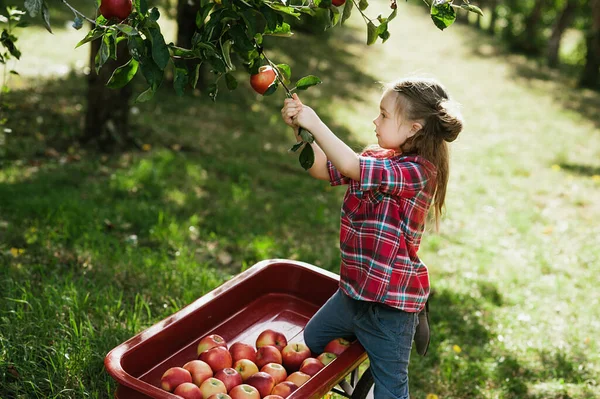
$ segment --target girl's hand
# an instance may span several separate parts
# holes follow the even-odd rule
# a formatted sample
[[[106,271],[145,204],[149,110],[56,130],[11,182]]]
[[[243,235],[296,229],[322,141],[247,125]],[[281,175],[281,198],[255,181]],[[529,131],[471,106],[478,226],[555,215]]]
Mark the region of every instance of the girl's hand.
[[[295,92],[292,97],[284,100],[284,106],[282,109],[282,116],[285,122],[290,126],[296,128],[300,126],[310,131],[312,126],[316,126],[320,123],[320,119],[313,109],[303,104]]]

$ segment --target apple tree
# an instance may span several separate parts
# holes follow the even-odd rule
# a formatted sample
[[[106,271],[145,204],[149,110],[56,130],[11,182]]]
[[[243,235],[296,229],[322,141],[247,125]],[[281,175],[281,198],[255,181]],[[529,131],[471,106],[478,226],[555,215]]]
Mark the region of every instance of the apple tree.
[[[159,10],[146,0],[97,0],[97,14],[93,16],[84,15],[65,0],[60,1],[74,13],[74,29],[81,29],[87,20],[92,27],[77,45],[78,47],[90,42],[98,48],[93,58],[93,68],[96,73],[109,68],[105,86],[116,91],[125,89],[136,74],[142,74],[148,87],[134,96],[137,103],[151,100],[165,80],[165,71],[171,67],[173,72],[173,88],[178,95],[183,95],[187,88],[197,88],[201,65],[206,65],[213,72],[214,80],[208,83],[207,93],[215,101],[222,81],[228,90],[235,90],[239,84],[232,73],[240,63],[250,76],[260,74],[259,68],[269,66],[274,76],[262,94],[271,95],[281,86],[289,97],[294,90],[304,90],[322,81],[316,76],[311,75],[297,79],[292,87],[292,72],[290,66],[269,58],[263,40],[265,36],[290,37],[293,33],[284,16],[298,18],[302,15],[315,16],[317,9],[327,10],[328,18],[328,29],[343,23],[355,12],[359,12],[366,25],[366,45],[372,45],[380,39],[384,43],[390,36],[388,25],[397,15],[397,0],[391,0],[388,16],[368,17],[369,0],[199,0],[195,21],[195,29],[188,47],[167,43],[161,31]],[[464,0],[458,5],[452,0],[423,0],[428,7],[435,26],[443,30],[455,21],[457,8],[481,14],[481,9]],[[51,32],[50,15],[46,0],[25,0],[25,7],[32,16],[40,15],[47,29]],[[300,158],[304,168],[312,163],[312,149],[305,145]],[[305,143],[313,140],[309,132],[302,132],[303,144],[292,149],[297,150]],[[130,88],[121,97],[129,98]],[[120,126],[120,130],[126,131],[128,126]]]

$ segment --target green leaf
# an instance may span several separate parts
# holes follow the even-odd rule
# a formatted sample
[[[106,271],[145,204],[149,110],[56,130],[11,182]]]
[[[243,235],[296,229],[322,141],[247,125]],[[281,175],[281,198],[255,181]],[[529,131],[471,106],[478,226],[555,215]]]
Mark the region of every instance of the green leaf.
[[[104,33],[106,31],[102,28],[97,27],[88,32],[88,34],[74,47],[76,48],[80,47],[82,45],[97,39],[101,37]]]
[[[334,7],[329,9],[330,23],[329,28],[335,27],[337,25],[341,18],[341,14],[338,8]]]
[[[289,151],[293,152],[297,152],[297,150],[301,148],[304,144],[304,142],[298,142],[289,149]]]
[[[259,10],[261,14],[265,19],[267,24],[267,28],[271,30],[275,30],[277,28],[278,22],[278,15],[275,11],[268,7],[264,5],[262,6],[261,6]]]
[[[131,58],[127,63],[115,69],[113,73],[106,86],[112,89],[116,89],[120,88],[124,86],[131,81],[137,72],[139,63],[135,59]]]
[[[231,52],[231,47],[233,42],[230,40],[226,40],[224,44],[222,44],[222,51],[224,60],[229,70],[235,70],[235,68],[233,64],[232,64],[230,52]]]
[[[303,128],[299,128],[299,134],[301,137],[303,141],[303,142],[312,143],[314,142],[314,136],[310,132]]]
[[[263,34],[272,36],[289,37],[293,35],[290,25],[287,23],[281,23],[283,24],[277,26],[276,29],[270,29],[266,28]]]
[[[78,30],[82,28],[83,24],[83,20],[80,16],[76,16],[74,19],[72,26],[74,29]]]
[[[42,5],[42,16],[45,28],[51,33],[53,33],[50,24],[50,15],[48,7],[46,2],[44,1]]]
[[[305,90],[309,87],[322,83],[322,82],[317,76],[311,75],[307,75],[309,76],[304,77],[297,81],[295,86],[297,90]]]
[[[350,0],[351,1],[346,1],[344,5],[344,8],[341,21],[343,25],[343,23],[351,16],[351,14],[353,8],[354,2]]]
[[[204,5],[197,11],[196,18],[195,22],[197,27],[201,29],[204,24],[204,23],[210,12],[213,8],[214,7],[214,3],[209,3]]]
[[[462,4],[460,7],[463,9],[467,10],[467,11],[475,13],[483,17],[484,15],[482,10],[478,7],[474,5],[468,4]]]
[[[151,27],[148,29],[150,33],[152,42],[152,57],[158,67],[162,70],[164,70],[168,63],[170,59],[170,55],[169,51],[159,27],[156,24],[156,27]]]
[[[310,169],[313,166],[314,162],[314,152],[311,145],[306,145],[300,154],[299,159],[301,166],[306,170]]]
[[[142,38],[138,35],[134,36],[128,36],[128,48],[131,55],[135,60],[139,61],[146,56],[146,47]]]
[[[301,14],[292,7],[283,5],[284,4],[272,3],[267,3],[269,7],[277,11],[299,18]]]
[[[209,97],[214,101],[212,102],[216,101],[216,100],[218,93],[218,87],[216,83],[213,83],[208,86],[208,91]]]
[[[455,21],[456,17],[456,13],[453,7],[448,3],[443,3],[438,1],[438,3],[433,3],[431,9],[430,15],[435,25],[441,30],[443,30],[451,25]]]
[[[160,18],[160,14],[159,10],[155,7],[153,7],[150,11],[149,16],[152,21],[156,22]]]
[[[199,63],[194,65],[190,81],[191,86],[195,89],[197,85],[198,80],[200,76],[200,70],[202,63],[202,62]]]
[[[269,96],[276,92],[276,91],[278,87],[278,82],[276,79],[268,88],[263,95],[264,96]]]
[[[281,75],[282,75],[284,82],[286,82],[290,81],[291,77],[291,69],[289,65],[285,64],[277,64],[276,66]]]
[[[152,58],[148,57],[144,57],[140,62],[140,67],[141,71],[150,87],[155,91],[160,87],[164,78],[164,73],[155,63]]]
[[[360,0],[359,3],[359,9],[362,11],[364,11],[369,5],[367,0]]]
[[[42,8],[42,0],[24,0],[24,5],[31,17],[35,17],[41,12]]]
[[[394,19],[397,15],[397,9],[394,9],[388,17],[387,20],[388,23]]]
[[[148,12],[148,5],[147,0],[139,0],[139,7],[138,11],[143,15],[146,15]]]
[[[168,45],[168,46],[173,56],[175,57],[187,59],[200,58],[200,55],[199,51],[195,50],[187,49],[176,46],[172,43]]]
[[[142,93],[136,98],[135,102],[138,103],[144,102],[148,101],[154,97],[155,92],[152,88],[148,88],[147,90]]]
[[[375,43],[377,39],[378,35],[377,34],[377,28],[370,20],[367,25],[367,45],[371,45]]]
[[[139,32],[133,27],[129,25],[125,24],[119,24],[115,26],[118,30],[129,36],[139,35]]]
[[[175,91],[178,96],[183,96],[185,90],[185,86],[186,86],[189,80],[189,75],[186,64],[186,61],[181,60],[177,60],[174,62],[175,68],[175,72],[173,84]]]
[[[111,47],[114,46],[114,42],[112,39],[112,34],[108,33],[103,36],[100,48],[96,56],[95,63],[96,72],[97,74],[107,60],[111,57],[112,52]]]
[[[235,78],[232,74],[228,73],[225,75],[226,85],[229,90],[234,90],[237,88],[238,84],[237,80]]]

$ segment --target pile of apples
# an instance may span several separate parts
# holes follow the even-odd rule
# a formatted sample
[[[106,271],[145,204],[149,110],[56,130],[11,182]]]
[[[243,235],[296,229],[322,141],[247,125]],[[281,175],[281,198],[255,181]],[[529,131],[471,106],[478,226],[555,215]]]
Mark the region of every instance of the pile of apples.
[[[212,334],[204,337],[199,341],[197,349],[198,359],[188,362],[181,367],[172,367],[165,372],[161,379],[161,387],[165,390],[173,393],[184,399],[284,399],[297,389],[349,347],[350,342],[342,338],[337,338],[328,343],[321,354],[315,358],[306,344],[299,342],[289,344],[283,333],[268,329],[261,332],[257,338],[255,347],[239,341],[229,345],[220,335]]]

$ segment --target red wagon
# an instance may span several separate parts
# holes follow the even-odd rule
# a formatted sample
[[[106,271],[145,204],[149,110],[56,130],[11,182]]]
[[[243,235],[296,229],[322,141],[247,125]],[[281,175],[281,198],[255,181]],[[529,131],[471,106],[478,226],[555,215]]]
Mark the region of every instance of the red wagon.
[[[256,264],[174,314],[112,349],[105,358],[105,367],[118,384],[115,397],[119,399],[131,399],[146,398],[169,399],[178,397],[159,388],[161,376],[170,367],[178,366],[197,358],[196,347],[201,337],[214,333],[222,336],[228,342],[240,341],[253,345],[259,333],[268,328],[283,332],[289,342],[303,342],[303,329],[310,318],[338,288],[339,276],[306,263],[288,260],[266,260]],[[368,368],[359,379],[358,366],[366,360],[367,356],[359,341],[354,341],[349,348],[288,397],[288,399],[317,399],[332,391],[353,399],[363,399],[372,394],[373,379]]]

